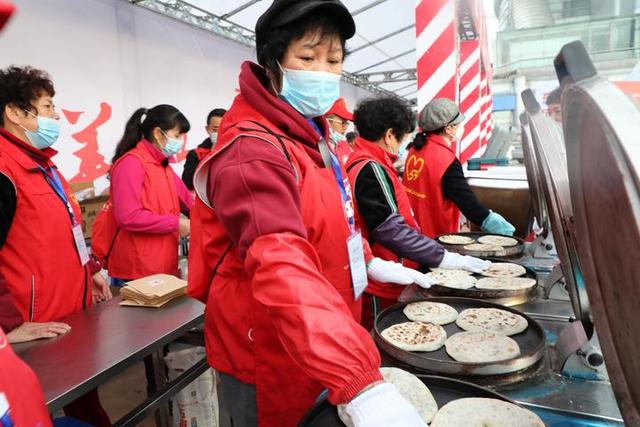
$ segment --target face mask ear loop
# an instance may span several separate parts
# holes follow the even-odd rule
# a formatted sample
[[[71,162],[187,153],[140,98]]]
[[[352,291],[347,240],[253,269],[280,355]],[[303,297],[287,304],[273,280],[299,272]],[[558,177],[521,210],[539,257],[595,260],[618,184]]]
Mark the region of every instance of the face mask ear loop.
[[[284,82],[284,78],[285,72],[284,68],[283,68],[278,60],[276,60],[276,62],[281,72],[281,86],[282,86]],[[272,88],[274,92],[278,95],[280,95],[280,93],[275,86],[273,79],[271,79],[270,82]]]

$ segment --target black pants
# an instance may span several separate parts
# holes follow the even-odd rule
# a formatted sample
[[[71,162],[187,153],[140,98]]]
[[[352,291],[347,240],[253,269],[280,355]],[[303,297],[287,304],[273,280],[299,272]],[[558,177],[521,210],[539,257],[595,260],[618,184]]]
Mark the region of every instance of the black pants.
[[[257,427],[257,414],[256,389],[254,385],[242,383],[232,376],[220,372],[221,384],[221,397],[222,401],[230,415],[232,423],[232,427]]]

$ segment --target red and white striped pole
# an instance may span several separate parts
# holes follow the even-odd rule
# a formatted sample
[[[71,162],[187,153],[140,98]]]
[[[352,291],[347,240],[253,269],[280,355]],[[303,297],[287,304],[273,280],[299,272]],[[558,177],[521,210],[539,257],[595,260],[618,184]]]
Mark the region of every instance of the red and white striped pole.
[[[491,93],[486,72],[482,69],[481,74],[481,81],[480,85],[481,89],[481,115],[480,113],[481,129],[480,135],[481,141],[481,146],[486,146],[490,139],[492,132],[492,110],[493,106]]]
[[[454,0],[417,0],[416,13],[416,31],[417,39],[416,43],[417,63],[417,85],[418,89],[417,100],[418,111],[422,110],[429,101],[435,98],[446,97],[452,100],[457,100],[458,85],[457,78],[457,45],[456,16]]]
[[[462,137],[459,147],[459,157],[461,164],[467,162],[481,147],[481,141],[480,137],[481,131],[481,107],[483,103],[481,96],[480,84],[481,80],[480,71],[481,68],[480,47],[479,39],[460,41],[460,68],[459,72],[460,84],[460,99],[459,103],[461,112],[465,115],[465,119],[464,124],[465,132]]]

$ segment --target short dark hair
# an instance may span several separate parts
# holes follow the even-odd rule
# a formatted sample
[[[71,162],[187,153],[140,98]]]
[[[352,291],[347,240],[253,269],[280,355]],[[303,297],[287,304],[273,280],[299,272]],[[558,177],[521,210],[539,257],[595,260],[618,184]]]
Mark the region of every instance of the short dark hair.
[[[355,132],[349,132],[345,135],[345,139],[346,139],[348,143],[352,143],[357,137],[357,133]]]
[[[32,112],[36,109],[33,104],[41,95],[46,94],[52,97],[55,95],[55,89],[50,77],[45,71],[28,66],[24,67],[11,66],[0,71],[0,125],[4,125],[2,114],[8,104],[13,104],[22,109]]]
[[[334,18],[334,13],[328,10],[320,10],[315,13],[304,16],[283,27],[278,27],[270,30],[263,39],[267,41],[262,45],[257,47],[257,59],[260,65],[273,74],[273,76],[280,77],[281,73],[279,65],[282,61],[289,45],[294,41],[299,39],[309,32],[314,31],[319,31],[320,35],[319,44],[330,37],[339,36],[343,53],[343,60],[347,57],[346,44],[346,40],[343,34],[343,30],[340,26],[340,21]]]
[[[397,140],[400,140],[407,134],[411,133],[415,128],[416,118],[408,103],[402,99],[397,97],[379,97],[366,99],[359,103],[354,113],[354,122],[359,134],[365,139],[371,141],[377,141],[382,138],[387,130],[391,128]]]
[[[560,104],[561,102],[561,97],[562,89],[561,87],[557,87],[557,88],[550,92],[547,96],[545,101],[547,105],[547,106],[553,104]]]
[[[207,126],[209,125],[211,118],[215,117],[219,117],[222,118],[227,111],[227,110],[220,108],[216,108],[209,112],[207,116],[207,120],[206,122]]]

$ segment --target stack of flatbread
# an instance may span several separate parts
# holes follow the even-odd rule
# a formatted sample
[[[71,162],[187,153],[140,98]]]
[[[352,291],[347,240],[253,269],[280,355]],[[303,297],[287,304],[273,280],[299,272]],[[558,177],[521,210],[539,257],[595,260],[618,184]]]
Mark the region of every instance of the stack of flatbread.
[[[418,322],[405,322],[390,326],[381,332],[381,336],[389,343],[405,351],[417,351],[428,352],[437,350],[443,346],[447,337],[446,331],[441,326],[432,323]]]
[[[160,307],[172,300],[185,295],[187,287],[187,282],[171,275],[163,274],[157,274],[129,282],[121,289],[120,294],[123,300],[119,305],[129,306]]]

